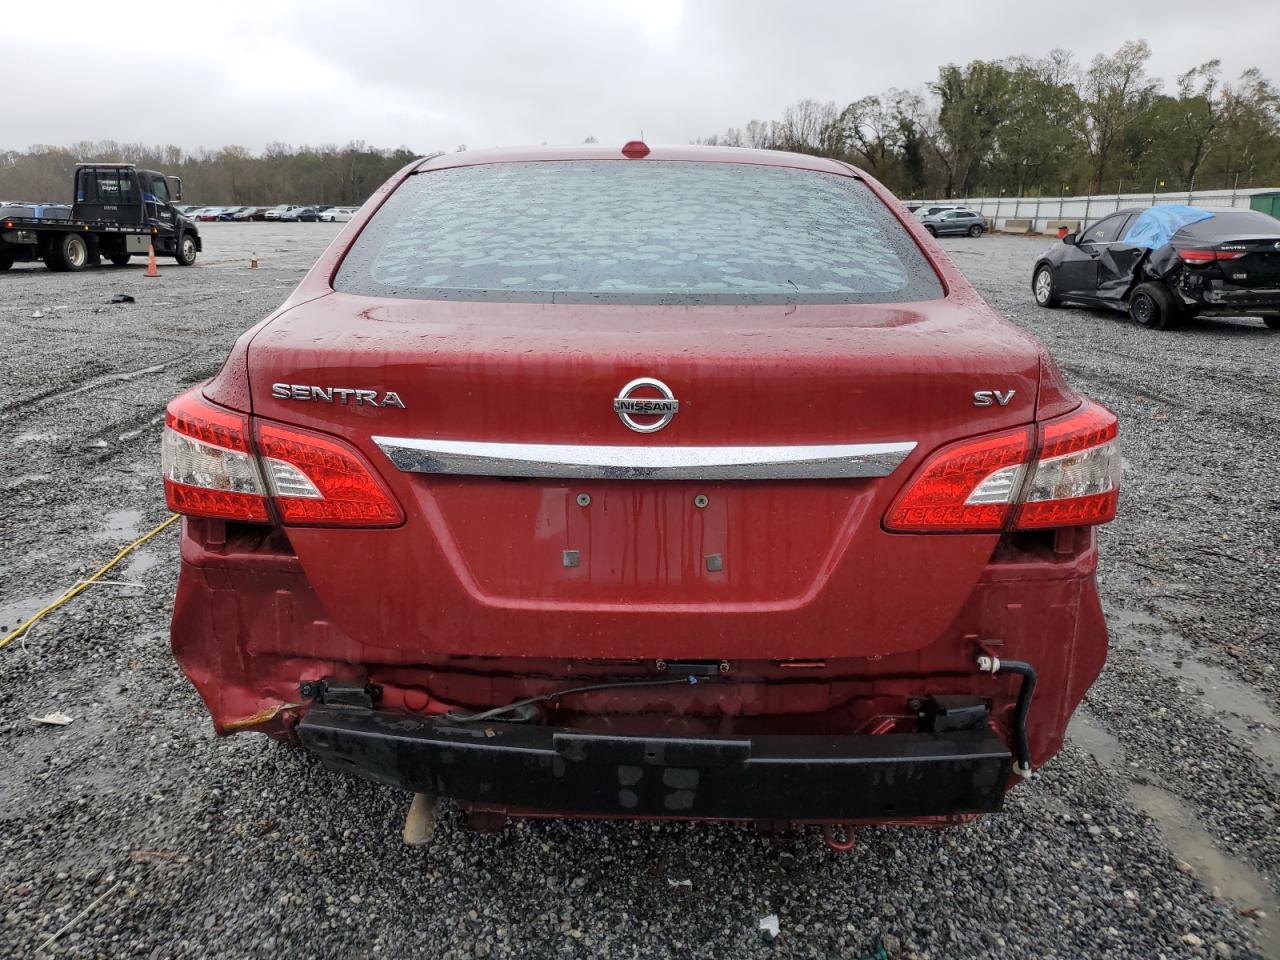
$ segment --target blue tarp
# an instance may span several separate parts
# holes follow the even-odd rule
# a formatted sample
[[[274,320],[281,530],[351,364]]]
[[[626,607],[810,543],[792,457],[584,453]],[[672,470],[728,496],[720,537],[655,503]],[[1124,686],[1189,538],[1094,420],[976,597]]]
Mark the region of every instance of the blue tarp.
[[[1168,244],[1175,233],[1184,226],[1211,218],[1214,214],[1206,210],[1184,205],[1173,204],[1156,206],[1150,208],[1138,215],[1124,237],[1122,242],[1150,249],[1157,249]]]

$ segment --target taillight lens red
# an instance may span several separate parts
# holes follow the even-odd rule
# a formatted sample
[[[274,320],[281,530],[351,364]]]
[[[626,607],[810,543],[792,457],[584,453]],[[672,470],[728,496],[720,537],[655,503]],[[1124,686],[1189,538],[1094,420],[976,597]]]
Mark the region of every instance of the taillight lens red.
[[[258,421],[256,442],[277,509],[285,524],[337,526],[396,526],[404,521],[403,513],[389,491],[356,450],[338,440],[289,427]]]
[[[1184,262],[1195,265],[1207,264],[1217,261],[1227,261],[1239,259],[1245,256],[1248,251],[1232,250],[1192,249],[1183,249],[1178,251],[1178,255]]]
[[[1088,401],[1071,414],[1042,424],[1037,455],[1030,459],[1030,429],[1011,431],[949,445],[931,456],[888,511],[884,523],[887,530],[899,532],[996,532],[1008,529],[1037,529],[1105,523],[1115,517],[1120,475],[1116,416],[1101,405]]]
[[[957,532],[998,530],[1003,528],[1021,480],[1030,445],[1029,428],[949,445],[934,455],[889,511],[884,525],[889,529],[902,532],[935,531]]]
[[[276,515],[286,524],[371,527],[400,525],[405,518],[393,496],[357,451],[340,440],[278,424],[257,421],[256,452],[250,442],[249,418],[205,401],[196,388],[173,400],[167,410],[162,445],[162,467],[168,506],[176,513],[248,522],[272,522],[267,499],[273,500]]]

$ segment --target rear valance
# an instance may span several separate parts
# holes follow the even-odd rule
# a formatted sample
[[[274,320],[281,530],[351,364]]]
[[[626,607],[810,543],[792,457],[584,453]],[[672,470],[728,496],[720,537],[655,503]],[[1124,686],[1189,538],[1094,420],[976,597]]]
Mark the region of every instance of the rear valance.
[[[407,472],[460,475],[562,479],[677,480],[770,480],[871,478],[889,476],[917,446],[914,441],[828,445],[741,446],[642,446],[531,444],[374,436],[374,441],[398,469]]]

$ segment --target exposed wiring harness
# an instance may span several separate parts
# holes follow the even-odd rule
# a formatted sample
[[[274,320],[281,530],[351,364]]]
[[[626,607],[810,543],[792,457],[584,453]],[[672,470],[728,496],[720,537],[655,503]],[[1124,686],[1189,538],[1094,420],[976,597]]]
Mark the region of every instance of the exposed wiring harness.
[[[678,685],[687,686],[710,682],[709,678],[701,678],[691,675],[684,678],[624,681],[619,681],[574,687],[527,698],[502,706],[496,707],[472,714],[447,713],[447,718],[460,723],[479,722],[496,718],[533,704],[560,699],[567,696],[597,691],[630,688]]]
[[[96,582],[134,550],[179,519],[179,514],[172,514],[163,522],[119,551],[112,560],[87,579],[79,581],[55,600],[0,639],[0,649],[22,636],[37,622],[44,617],[78,595]]]

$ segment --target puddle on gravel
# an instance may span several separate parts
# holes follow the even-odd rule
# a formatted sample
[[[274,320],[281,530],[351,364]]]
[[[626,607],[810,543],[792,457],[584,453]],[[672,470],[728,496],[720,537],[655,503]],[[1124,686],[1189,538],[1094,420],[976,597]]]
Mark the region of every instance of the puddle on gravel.
[[[159,560],[153,552],[145,549],[139,549],[133,553],[123,573],[123,579],[133,581],[139,579],[159,564]]]
[[[136,509],[126,509],[110,512],[104,518],[102,531],[94,535],[96,539],[113,541],[124,540],[134,540],[139,534],[139,526],[142,516],[141,511]]]
[[[1265,879],[1248,863],[1231,856],[1219,847],[1213,837],[1195,818],[1190,806],[1176,795],[1156,785],[1134,783],[1125,776],[1130,803],[1154,821],[1172,853],[1179,859],[1191,865],[1193,873],[1201,883],[1241,909],[1251,908],[1264,910],[1266,919],[1251,922],[1264,958],[1280,960],[1280,902]],[[1104,766],[1119,770],[1125,767],[1124,752],[1120,741],[1082,711],[1078,711],[1067,728],[1070,740],[1096,758]]]
[[[1280,775],[1280,719],[1263,697],[1247,684],[1220,668],[1196,659],[1186,658],[1178,667],[1173,663],[1159,662],[1158,666],[1175,679],[1199,692],[1200,699],[1214,710],[1214,717],[1246,745],[1276,773]]]
[[[1257,690],[1222,667],[1178,652],[1187,648],[1167,622],[1144,612],[1127,609],[1112,609],[1107,611],[1108,622],[1113,634],[1124,630],[1140,643],[1144,660],[1169,678],[1180,684],[1199,705],[1265,764],[1274,775],[1280,775],[1280,716]]]
[[[0,489],[8,491],[16,490],[26,485],[36,483],[43,483],[52,479],[52,475],[39,473],[29,473],[14,476],[0,485]]]
[[[0,635],[7,634],[58,597],[59,593],[55,592],[42,596],[30,596],[5,603],[0,603]]]
[[[1167,624],[1158,618],[1142,611],[1121,607],[1114,607],[1107,606],[1105,614],[1109,630],[1113,633],[1122,630],[1150,627],[1163,631],[1167,629]]]
[[[23,444],[41,442],[51,442],[57,440],[58,436],[56,433],[48,432],[25,431],[18,434],[13,438],[13,442],[17,444]]]

